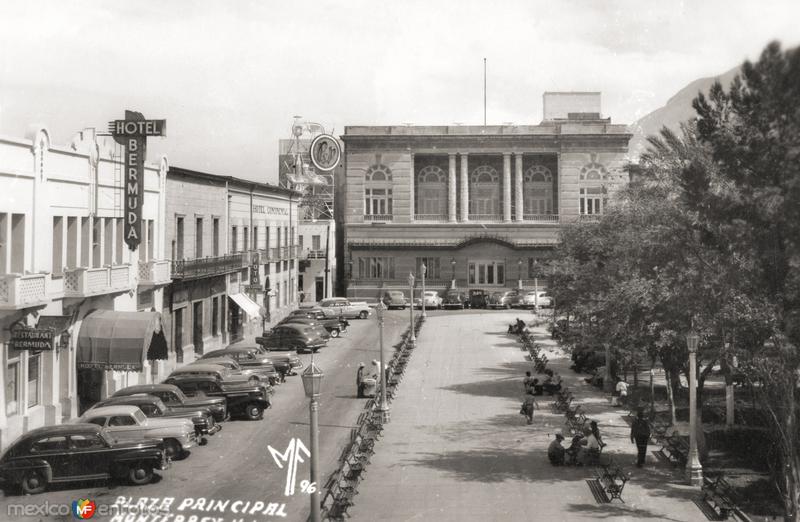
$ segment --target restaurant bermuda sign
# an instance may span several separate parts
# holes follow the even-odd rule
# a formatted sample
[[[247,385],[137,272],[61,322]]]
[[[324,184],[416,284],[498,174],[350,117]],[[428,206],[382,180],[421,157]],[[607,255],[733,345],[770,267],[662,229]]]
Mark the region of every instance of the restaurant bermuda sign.
[[[124,146],[125,150],[125,172],[123,180],[124,194],[124,239],[130,250],[136,250],[141,241],[142,233],[142,220],[141,216],[144,191],[144,164],[146,157],[146,137],[151,136],[166,136],[166,120],[146,120],[141,113],[125,110],[125,120],[115,120],[109,123],[109,130],[116,142]]]

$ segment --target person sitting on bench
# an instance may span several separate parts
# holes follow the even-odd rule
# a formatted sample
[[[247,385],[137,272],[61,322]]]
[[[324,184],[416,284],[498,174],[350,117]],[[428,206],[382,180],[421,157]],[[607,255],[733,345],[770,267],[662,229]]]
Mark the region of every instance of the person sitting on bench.
[[[554,374],[552,370],[548,369],[545,371],[546,377],[542,385],[544,391],[551,395],[552,395],[561,388],[560,381],[560,376],[557,384],[554,379]]]
[[[583,433],[579,432],[572,439],[570,446],[564,451],[568,459],[565,464],[568,465],[577,465],[580,463],[579,456],[583,448],[586,443]]]
[[[564,465],[565,459],[565,449],[562,445],[564,438],[560,432],[557,432],[554,439],[548,447],[548,457],[552,465],[557,466]]]
[[[538,379],[534,378],[530,386],[530,389],[533,395],[543,395],[543,388],[542,384],[540,384]]]

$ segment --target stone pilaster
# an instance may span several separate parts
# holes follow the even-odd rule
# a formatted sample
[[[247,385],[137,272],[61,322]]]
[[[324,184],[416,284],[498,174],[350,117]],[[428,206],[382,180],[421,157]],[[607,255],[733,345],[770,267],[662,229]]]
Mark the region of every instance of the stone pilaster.
[[[410,174],[409,178],[410,190],[409,212],[410,212],[409,218],[411,222],[415,222],[415,208],[416,204],[415,183],[414,153],[411,153],[409,159],[409,164]]]
[[[503,186],[503,216],[504,222],[511,222],[511,153],[503,153],[503,176],[502,180]]]
[[[461,221],[465,222],[469,220],[469,191],[468,158],[468,153],[461,153]]]
[[[449,156],[449,166],[448,189],[448,216],[450,222],[456,222],[457,218],[456,210],[457,206],[456,177],[456,154],[452,152]]]
[[[515,177],[516,221],[523,221],[524,218],[523,213],[524,209],[523,188],[523,156],[520,152],[515,155]]]

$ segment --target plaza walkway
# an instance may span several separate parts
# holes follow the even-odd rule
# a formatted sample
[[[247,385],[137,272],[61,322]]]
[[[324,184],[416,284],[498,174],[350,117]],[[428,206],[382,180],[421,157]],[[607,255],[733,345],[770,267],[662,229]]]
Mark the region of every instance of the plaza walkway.
[[[623,493],[624,502],[597,503],[586,481],[594,476],[592,468],[552,467],[547,460],[546,449],[555,431],[564,428],[564,416],[551,413],[549,396],[537,397],[540,407],[531,426],[519,413],[524,372],[533,369],[517,339],[506,335],[506,327],[521,312],[475,313],[430,314],[392,406],[391,420],[378,444],[350,512],[353,520],[436,521],[500,520],[505,521],[632,520],[707,521],[694,502],[698,491],[682,485],[678,471],[649,454],[646,468],[635,468],[635,449],[629,438],[629,427],[622,417],[628,412],[611,407],[600,391],[583,383],[568,367],[544,329],[534,329],[537,340],[549,349],[550,367],[560,373],[590,418],[598,421],[609,454],[632,475]]]

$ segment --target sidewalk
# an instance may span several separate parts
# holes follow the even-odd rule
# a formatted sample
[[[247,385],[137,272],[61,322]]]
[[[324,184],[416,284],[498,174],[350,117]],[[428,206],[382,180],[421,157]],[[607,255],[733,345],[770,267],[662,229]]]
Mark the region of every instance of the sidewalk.
[[[564,416],[551,413],[549,396],[536,397],[539,404],[532,426],[519,413],[524,372],[533,369],[517,339],[506,335],[506,327],[518,314],[511,312],[482,314],[466,313],[429,316],[392,406],[391,420],[377,446],[350,512],[354,521],[379,520],[471,521],[476,520],[634,520],[707,521],[693,501],[699,492],[683,485],[679,471],[655,459],[651,449],[645,469],[635,468],[635,446],[630,443],[628,424],[622,418],[628,411],[612,409],[599,390],[583,383],[542,328],[535,331],[537,341],[549,348],[550,367],[559,372],[591,419],[597,420],[609,454],[632,475],[623,492],[624,503],[597,504],[586,481],[594,477],[592,468],[552,467],[547,460],[546,449],[554,432],[564,428]]]

